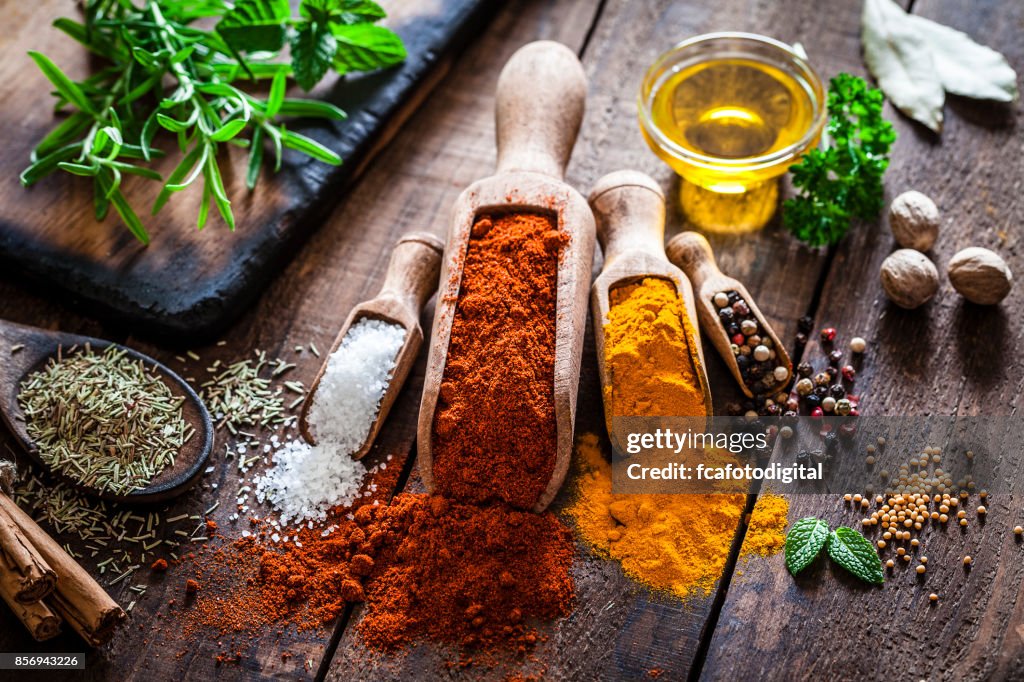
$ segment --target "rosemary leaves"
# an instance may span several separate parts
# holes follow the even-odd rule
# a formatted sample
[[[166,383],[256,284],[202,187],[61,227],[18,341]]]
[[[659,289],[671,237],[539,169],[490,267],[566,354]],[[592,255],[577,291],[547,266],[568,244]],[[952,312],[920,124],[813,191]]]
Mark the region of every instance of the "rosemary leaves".
[[[174,396],[168,386],[139,360],[129,357],[124,349],[112,345],[99,354],[87,347],[50,360],[44,368],[26,378],[20,388],[18,402],[25,415],[27,432],[36,445],[41,459],[53,471],[102,492],[124,495],[143,488],[163,470],[173,465],[179,450],[194,435],[194,429],[185,422],[182,411],[183,398]]]

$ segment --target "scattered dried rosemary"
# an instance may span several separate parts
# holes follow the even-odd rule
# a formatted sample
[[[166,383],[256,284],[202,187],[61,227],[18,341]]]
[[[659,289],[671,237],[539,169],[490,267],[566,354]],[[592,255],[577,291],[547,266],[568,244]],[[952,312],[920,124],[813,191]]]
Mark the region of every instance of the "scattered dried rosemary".
[[[202,385],[202,397],[217,423],[217,429],[226,425],[233,435],[238,433],[238,427],[245,425],[256,427],[273,427],[287,420],[281,388],[271,389],[271,378],[260,378],[260,373],[268,364],[265,352],[256,350],[254,359],[242,360],[222,368],[219,362],[206,369],[213,377]],[[292,367],[282,361],[278,360],[269,364],[272,378],[279,376]],[[286,382],[290,390],[302,392],[289,385],[296,382]]]
[[[38,447],[40,457],[52,470],[101,491],[124,495],[144,487],[165,468],[172,466],[179,451],[195,432],[182,417],[183,398],[174,396],[166,385],[140,361],[127,356],[125,350],[112,346],[99,354],[87,347],[50,360],[46,367],[31,375],[21,384],[18,402],[25,415],[27,432]]]

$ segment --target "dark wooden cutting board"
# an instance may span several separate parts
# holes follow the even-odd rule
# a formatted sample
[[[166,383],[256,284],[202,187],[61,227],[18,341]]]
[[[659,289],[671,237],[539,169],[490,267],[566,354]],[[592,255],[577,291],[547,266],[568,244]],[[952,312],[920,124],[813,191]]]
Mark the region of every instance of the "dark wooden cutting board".
[[[348,113],[347,121],[297,123],[290,125],[338,152],[346,162],[336,168],[286,150],[284,167],[277,175],[266,169],[254,192],[245,187],[245,150],[229,147],[225,181],[238,224],[234,233],[217,217],[200,233],[194,226],[202,187],[196,186],[175,196],[157,217],[148,216],[160,184],[128,177],[124,190],[152,236],[148,248],[137,242],[113,213],[101,224],[92,215],[91,181],[57,173],[26,190],[17,181],[35,143],[61,119],[52,113],[51,87],[25,53],[30,49],[41,51],[76,79],[88,72],[89,62],[83,49],[49,24],[59,16],[76,16],[77,8],[71,0],[39,0],[29,3],[3,3],[0,15],[5,29],[0,34],[0,127],[5,141],[0,152],[0,261],[67,300],[127,326],[130,330],[188,342],[217,333],[251,303],[301,241],[316,228],[373,155],[386,144],[443,75],[464,44],[487,22],[494,4],[480,0],[391,0],[383,3],[390,15],[386,23],[403,37],[410,57],[402,66],[371,74],[326,79],[311,95],[334,102]],[[166,176],[178,159],[174,153],[154,166]],[[344,229],[365,229],[355,223]]]

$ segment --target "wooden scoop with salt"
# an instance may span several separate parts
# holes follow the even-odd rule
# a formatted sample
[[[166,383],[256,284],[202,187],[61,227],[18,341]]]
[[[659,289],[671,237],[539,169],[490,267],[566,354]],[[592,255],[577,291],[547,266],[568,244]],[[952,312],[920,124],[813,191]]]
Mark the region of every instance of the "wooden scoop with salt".
[[[513,55],[498,78],[496,101],[497,166],[495,174],[468,187],[455,202],[446,248],[417,432],[419,472],[429,492],[434,490],[432,443],[433,424],[446,363],[464,263],[475,218],[482,214],[516,211],[556,215],[558,230],[571,236],[562,250],[558,261],[554,373],[554,400],[557,428],[557,449],[552,477],[533,507],[537,512],[545,509],[560,489],[571,460],[577,394],[587,307],[586,300],[594,248],[594,221],[584,197],[562,181],[582,118],[587,87],[585,74],[574,52],[557,42],[541,41],[526,45]]]
[[[595,215],[598,237],[605,258],[601,273],[592,286],[591,295],[597,353],[602,387],[612,386],[612,380],[605,362],[605,340],[604,325],[607,321],[610,308],[610,292],[617,287],[638,283],[647,278],[659,278],[675,287],[687,313],[693,334],[689,352],[697,378],[705,399],[706,415],[712,415],[712,400],[704,364],[693,291],[687,277],[666,258],[664,244],[665,200],[659,185],[648,176],[636,171],[624,170],[611,173],[599,179],[589,195],[589,202]],[[604,390],[605,416],[609,422],[613,415],[610,391]]]
[[[382,288],[374,298],[357,305],[353,308],[332,345],[331,354],[338,350],[345,336],[354,323],[366,319],[377,319],[403,327],[406,333],[404,341],[396,357],[393,371],[366,438],[361,447],[351,455],[355,459],[361,459],[368,453],[415,362],[424,338],[420,317],[424,305],[437,288],[440,265],[444,244],[441,239],[431,233],[413,232],[400,238],[392,254]],[[308,420],[313,401],[330,359],[330,354],[325,359],[303,403],[300,415],[300,432],[310,444],[317,442]]]
[[[711,246],[704,236],[696,232],[685,232],[675,236],[667,245],[667,257],[685,272],[696,291],[697,311],[704,332],[711,340],[745,394],[752,398],[754,393],[745,381],[732,347],[733,343],[722,324],[714,300],[716,295],[736,292],[745,303],[759,324],[765,337],[771,338],[777,375],[772,375],[774,380],[757,393],[770,394],[783,389],[792,377],[792,363],[785,348],[744,285],[737,280],[722,273],[716,263]],[[781,376],[784,368],[785,376]]]

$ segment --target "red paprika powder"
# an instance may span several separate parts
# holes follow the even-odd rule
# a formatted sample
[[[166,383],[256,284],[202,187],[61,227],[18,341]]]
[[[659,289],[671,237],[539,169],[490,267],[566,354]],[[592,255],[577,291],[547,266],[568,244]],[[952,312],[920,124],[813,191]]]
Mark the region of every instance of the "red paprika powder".
[[[474,223],[464,265],[433,428],[433,475],[437,493],[459,501],[483,503],[497,499],[518,508],[530,509],[547,486],[554,469],[557,441],[554,399],[554,368],[558,262],[560,249],[570,238],[557,230],[557,219],[549,214],[509,213],[479,216]]]

